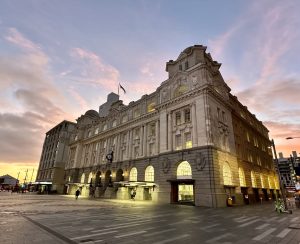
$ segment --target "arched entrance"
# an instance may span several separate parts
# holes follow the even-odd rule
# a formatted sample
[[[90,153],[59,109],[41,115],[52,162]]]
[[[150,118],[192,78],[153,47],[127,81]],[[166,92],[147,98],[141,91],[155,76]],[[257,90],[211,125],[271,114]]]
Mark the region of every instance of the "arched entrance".
[[[96,174],[95,181],[95,186],[97,187],[101,187],[102,186],[101,177],[101,173],[99,170]]]
[[[190,164],[186,161],[182,161],[178,166],[176,172],[176,179],[168,180],[171,184],[171,203],[190,204],[194,205],[194,181],[192,178],[192,170]]]
[[[112,183],[112,174],[110,170],[108,170],[105,175],[105,187],[112,187],[113,186]]]
[[[116,180],[117,182],[124,181],[124,177],[123,170],[121,169],[119,169],[116,174]]]

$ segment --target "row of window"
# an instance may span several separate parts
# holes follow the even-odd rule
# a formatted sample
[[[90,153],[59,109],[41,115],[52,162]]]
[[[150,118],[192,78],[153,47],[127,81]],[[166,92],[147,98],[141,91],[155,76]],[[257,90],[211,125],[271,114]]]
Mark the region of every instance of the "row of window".
[[[187,108],[180,111],[177,111],[175,114],[175,125],[181,125],[183,123],[187,123],[191,122],[191,113],[189,108]]]
[[[261,188],[274,188],[278,189],[278,183],[275,179],[274,177],[268,176],[264,176],[263,174],[259,174],[260,181],[261,185]],[[229,165],[226,161],[223,165],[223,181],[224,185],[233,185],[232,177],[232,173]],[[246,180],[244,170],[241,168],[239,168],[239,182],[241,187],[246,187]],[[258,186],[257,178],[256,177],[254,172],[252,171],[250,172],[251,180],[251,184],[253,188],[257,188]],[[267,185],[266,183],[267,181]]]
[[[175,125],[180,125],[184,123],[188,123],[191,122],[191,113],[189,108],[187,108],[180,111],[177,111],[175,114]],[[107,123],[95,128],[94,131],[90,130],[87,131],[87,137],[91,137],[91,136],[99,134],[99,132],[104,131],[105,131],[109,128],[108,127]],[[148,106],[148,112],[150,112],[154,111],[154,107],[155,105],[156,104],[152,103]],[[111,124],[111,128],[113,128],[117,126],[117,119],[113,120]],[[127,115],[126,115],[121,118],[122,123],[127,122]],[[134,117],[138,117],[139,115],[138,111],[136,111]],[[78,138],[77,134],[76,136],[75,134],[74,140],[76,141]],[[151,125],[155,127],[155,124]]]
[[[192,172],[190,164],[186,161],[184,161],[180,163],[177,168],[177,178],[180,179],[184,178],[187,179],[191,179],[192,177]],[[145,170],[145,176],[144,180],[147,182],[154,182],[155,178],[154,177],[154,168],[151,164],[150,166],[147,166]],[[136,182],[138,179],[138,171],[136,167],[132,167],[129,173],[129,181]],[[92,172],[91,171],[88,177],[88,183],[92,182],[95,177],[95,174]],[[85,182],[86,184],[85,177],[85,173],[82,173],[81,177],[80,178],[80,183],[84,184]],[[70,176],[68,180],[70,181]]]

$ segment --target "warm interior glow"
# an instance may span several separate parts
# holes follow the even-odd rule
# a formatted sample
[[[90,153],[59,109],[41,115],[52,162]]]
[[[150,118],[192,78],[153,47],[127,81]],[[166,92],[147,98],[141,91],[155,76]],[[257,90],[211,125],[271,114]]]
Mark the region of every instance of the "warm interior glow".
[[[188,148],[192,148],[192,141],[188,141],[187,140],[186,145],[187,150]]]
[[[179,184],[178,187],[178,201],[193,201],[193,185],[187,184]]]
[[[37,172],[38,167],[36,163],[29,164],[15,163],[14,164],[10,163],[4,163],[0,162],[0,176],[2,176],[7,174],[19,180],[20,183],[24,183],[25,177],[26,177],[26,182],[30,182],[32,179],[32,182],[35,182],[36,178]],[[26,172],[28,169],[27,176],[27,178],[26,176]],[[18,176],[19,173],[19,178]]]

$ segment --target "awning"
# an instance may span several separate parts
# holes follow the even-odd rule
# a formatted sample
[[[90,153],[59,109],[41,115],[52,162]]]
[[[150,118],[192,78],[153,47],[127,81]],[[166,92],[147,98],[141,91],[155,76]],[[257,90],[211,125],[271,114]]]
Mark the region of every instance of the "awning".
[[[52,185],[52,182],[33,182],[30,184],[35,185]]]
[[[133,187],[137,186],[146,187],[152,187],[157,185],[153,182],[137,182],[131,181],[133,182],[129,181],[121,181],[119,182],[115,182],[112,184],[117,185],[128,187]]]
[[[168,179],[167,182],[174,183],[191,184],[192,184],[196,181],[193,179]]]

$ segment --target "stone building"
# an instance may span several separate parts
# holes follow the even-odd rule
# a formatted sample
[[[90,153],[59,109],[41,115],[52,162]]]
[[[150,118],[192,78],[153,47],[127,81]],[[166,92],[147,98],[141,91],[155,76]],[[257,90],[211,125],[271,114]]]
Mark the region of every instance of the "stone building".
[[[121,199],[130,199],[131,190],[136,190],[136,199],[169,203],[185,203],[199,206],[222,207],[229,203],[228,198],[237,204],[246,204],[274,198],[278,190],[278,181],[274,169],[267,128],[232,95],[219,70],[221,64],[214,61],[203,45],[195,45],[185,49],[175,61],[171,60],[165,65],[169,77],[151,94],[143,96],[137,101],[124,105],[117,94],[111,93],[106,103],[100,106],[99,111],[90,110],[77,119],[76,129],[72,133],[69,145],[69,158],[65,166],[65,192],[72,195],[80,187],[82,195]]]
[[[38,185],[39,191],[43,192],[56,191],[62,193],[64,185],[64,175],[65,165],[68,159],[68,148],[70,136],[72,131],[75,127],[75,123],[67,121],[63,121],[46,133],[41,156],[37,175],[36,184]]]

